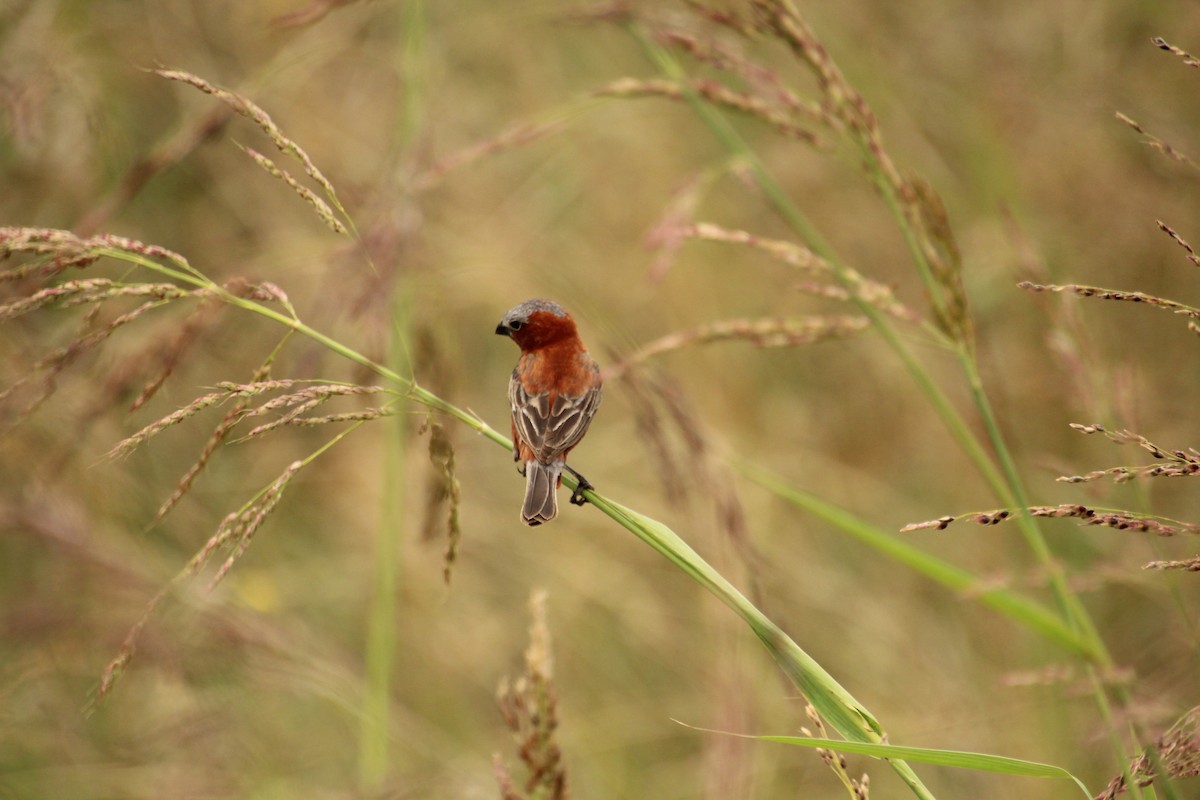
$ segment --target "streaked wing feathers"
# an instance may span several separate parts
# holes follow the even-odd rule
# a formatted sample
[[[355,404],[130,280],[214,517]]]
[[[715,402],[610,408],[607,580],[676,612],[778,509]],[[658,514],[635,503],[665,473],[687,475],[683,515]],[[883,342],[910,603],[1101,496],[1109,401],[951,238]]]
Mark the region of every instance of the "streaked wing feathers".
[[[597,386],[578,396],[558,394],[551,408],[550,394],[529,395],[521,384],[518,374],[515,370],[508,389],[514,423],[519,436],[532,449],[538,461],[548,462],[575,446],[586,432],[601,400],[602,388]]]

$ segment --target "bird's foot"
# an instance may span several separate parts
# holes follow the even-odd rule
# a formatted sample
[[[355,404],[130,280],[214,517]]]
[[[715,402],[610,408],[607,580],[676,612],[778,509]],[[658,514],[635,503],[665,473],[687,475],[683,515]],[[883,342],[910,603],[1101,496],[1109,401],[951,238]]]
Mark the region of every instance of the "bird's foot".
[[[595,488],[592,484],[584,480],[580,480],[579,484],[570,497],[570,502],[575,505],[582,506],[588,502],[587,498],[582,495],[584,491],[594,490]]]
[[[595,487],[583,476],[568,466],[564,465],[566,470],[572,474],[577,480],[577,485],[569,500],[572,505],[583,506],[588,502],[587,498],[583,496],[583,491],[594,491]]]

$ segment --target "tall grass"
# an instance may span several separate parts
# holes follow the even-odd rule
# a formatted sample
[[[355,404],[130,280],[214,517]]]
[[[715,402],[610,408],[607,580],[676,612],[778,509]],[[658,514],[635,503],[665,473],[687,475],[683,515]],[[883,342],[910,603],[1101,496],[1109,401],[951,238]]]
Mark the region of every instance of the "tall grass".
[[[291,693],[253,729],[229,723],[242,745],[287,762],[294,748],[330,749],[329,763],[356,762],[356,779],[334,766],[311,777],[340,791],[399,792],[412,774],[438,775],[438,795],[462,791],[444,765],[464,761],[480,772],[477,669],[511,660],[485,632],[501,615],[509,571],[535,584],[562,568],[576,609],[556,638],[592,655],[553,667],[546,600],[536,600],[525,677],[500,691],[500,719],[513,733],[530,778],[521,789],[502,756],[492,759],[501,797],[566,797],[568,784],[603,794],[606,778],[588,768],[592,730],[621,741],[642,736],[638,710],[658,704],[639,683],[658,679],[688,700],[680,714],[655,707],[657,720],[711,713],[697,670],[721,660],[723,642],[755,641],[767,651],[737,659],[758,676],[770,660],[786,684],[748,680],[738,689],[754,700],[753,730],[669,733],[687,744],[736,732],[762,741],[742,765],[668,754],[629,780],[650,797],[678,784],[669,765],[757,776],[761,796],[791,795],[806,764],[826,768],[825,789],[865,799],[873,785],[931,798],[1000,785],[1001,794],[1059,795],[1069,782],[1108,780],[1103,796],[1183,795],[1197,752],[1186,690],[1145,720],[1146,689],[1121,668],[1129,647],[1107,609],[1108,582],[1086,603],[1078,548],[1054,542],[1048,520],[1178,539],[1196,526],[1152,511],[1084,502],[1034,503],[1031,456],[1020,447],[1022,413],[983,376],[1011,373],[1007,352],[990,345],[1000,320],[972,295],[972,268],[945,202],[884,137],[885,123],[798,7],[786,0],[759,0],[727,11],[688,3],[668,14],[613,6],[576,15],[570,35],[591,46],[626,48],[631,76],[608,72],[570,99],[458,146],[429,152],[443,106],[431,62],[447,19],[419,2],[397,15],[329,4],[275,23],[339,37],[400,41],[393,150],[345,183],[258,99],[180,68],[151,75],[208,95],[217,110],[198,106],[73,227],[13,224],[0,230],[10,373],[2,396],[13,464],[48,440],[60,465],[73,459],[64,420],[77,420],[77,439],[103,438],[89,474],[141,476],[144,490],[80,502],[108,538],[85,543],[54,516],[30,514],[12,494],[8,524],[84,552],[88,562],[135,576],[143,591],[85,647],[99,702],[82,726],[110,726],[117,747],[129,734],[119,716],[158,720],[158,701],[215,707],[193,668],[234,698],[254,698],[254,681]],[[539,150],[637,106],[634,100],[679,106],[662,119],[699,175],[685,182],[654,231],[651,299],[570,261],[538,274],[487,265],[456,283],[454,259],[524,200],[561,219],[570,191],[553,177],[531,198],[491,203],[467,236],[450,221],[506,167],[505,156]],[[584,511],[568,510],[549,539],[513,529],[517,483],[509,470],[499,357],[479,354],[502,295],[566,294],[592,342],[608,321],[610,403],[579,456],[607,463]],[[900,506],[910,524],[902,534],[882,484],[905,479],[872,472],[872,501],[839,499],[837,484],[804,475],[790,448],[809,395],[788,378],[801,347],[857,347],[871,366],[905,378],[878,395],[897,428],[936,421],[945,439],[928,490]],[[1030,719],[1070,715],[1057,732],[1031,731],[1026,752],[967,708],[915,729],[902,692],[876,685],[852,663],[881,661],[880,642],[911,644],[913,662],[899,685],[925,685],[917,661],[937,672],[928,696],[989,698],[990,689],[955,671],[964,619],[967,638],[999,636],[1083,687],[1047,686]],[[242,244],[221,226],[201,222],[189,248],[148,243],[172,240],[166,220],[142,216],[144,236],[111,234],[155,183],[186,167],[206,142],[242,166],[215,171],[213,194],[172,207],[171,225],[205,219],[240,190],[260,193],[271,212],[238,229],[278,260],[268,277],[237,277],[223,265]],[[887,270],[844,251],[836,219],[806,200],[788,160],[833,157],[838,182],[890,228],[859,231],[897,243]],[[1075,429],[1144,451],[1155,463],[1060,471],[1064,484],[1081,487],[1195,475],[1196,451],[1159,445],[1126,425],[1084,420]],[[943,554],[922,531],[962,530],[965,518],[995,531],[1019,530],[1037,586],[991,574],[963,539]],[[727,265],[776,261],[799,291],[745,307],[742,290],[762,292],[766,277],[716,277],[708,287],[680,287],[678,276],[705,247]],[[1156,306],[1192,323],[1194,307],[1151,293],[1032,278],[1020,287]],[[785,348],[782,365],[745,386],[746,364],[706,369],[717,348]],[[851,562],[812,553],[793,563],[794,509],[842,537],[833,546]],[[718,638],[686,631],[695,592],[714,596],[731,615],[713,618]],[[169,638],[180,615],[224,628],[229,647]],[[421,480],[430,484],[426,530],[443,531],[437,567],[415,543]],[[45,759],[36,735],[0,764],[0,780]],[[536,260],[538,248],[574,252],[552,224],[514,251]],[[589,728],[578,708],[624,693],[611,722]],[[622,549],[602,537],[608,529],[631,533],[671,567]],[[307,264],[314,241],[333,268],[315,283],[281,263]],[[838,606],[881,609],[861,631],[838,626]],[[805,745],[817,758],[759,755],[770,742]],[[1195,560],[1166,551],[1147,567],[1195,571]],[[1195,262],[1186,232],[1158,222],[1170,245]],[[1179,150],[1121,118],[1176,164],[1190,164]],[[68,779],[52,769],[16,783],[42,791]],[[855,775],[852,753],[884,759],[889,769]],[[217,770],[225,794],[252,793],[233,770]],[[666,366],[702,380],[711,393],[683,391]],[[45,465],[22,478],[30,490],[58,481]],[[274,241],[265,220],[291,213],[299,219]],[[315,733],[307,717],[355,730],[349,737]],[[294,625],[261,632],[242,610]],[[232,652],[250,654],[247,668],[224,683]],[[350,115],[336,119],[344,149],[356,141]],[[374,502],[332,510],[367,485]],[[587,307],[584,280],[615,308]],[[37,698],[12,674],[0,692]],[[1174,588],[1184,629],[1191,587]],[[1173,635],[1172,648],[1195,651],[1194,632]],[[616,637],[589,633],[623,613]],[[745,429],[770,419],[766,447]],[[356,521],[325,540],[336,513]],[[1003,304],[1031,303],[1013,282]],[[736,406],[726,417],[714,412],[714,395]],[[1187,53],[1158,39],[1154,45],[1192,64]],[[552,553],[571,542],[570,571]],[[626,631],[653,643],[647,650],[624,642]],[[657,472],[668,501],[645,488]],[[308,706],[312,699],[332,700],[333,715]],[[120,418],[126,404],[144,418],[134,425]],[[460,206],[429,199],[461,190]],[[1083,691],[1091,710],[1076,707],[1069,691]],[[770,399],[793,392],[782,416]],[[279,586],[300,607],[281,608]],[[988,732],[957,738],[955,725]],[[288,547],[301,555],[287,577]],[[673,621],[653,628],[657,608]],[[455,630],[434,630],[444,614]]]

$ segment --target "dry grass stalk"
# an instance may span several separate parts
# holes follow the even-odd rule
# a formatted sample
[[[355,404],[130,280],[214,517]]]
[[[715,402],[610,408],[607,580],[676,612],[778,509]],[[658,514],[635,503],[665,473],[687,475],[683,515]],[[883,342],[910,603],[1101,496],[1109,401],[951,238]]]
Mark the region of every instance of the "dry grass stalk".
[[[1200,525],[1120,510],[1109,511],[1092,508],[1081,504],[1062,504],[1053,506],[1030,506],[1024,512],[1036,517],[1053,518],[1078,518],[1086,525],[1110,527],[1117,529],[1152,533],[1165,537],[1186,534],[1200,534]],[[1015,516],[1009,508],[985,512],[973,512],[910,524],[900,529],[902,533],[928,529],[943,530],[956,521],[972,521],[982,525],[993,525],[1010,520]]]
[[[6,260],[14,254],[21,254],[35,256],[34,260],[18,267],[0,272],[0,281],[10,282],[21,281],[36,274],[40,277],[56,274],[71,266],[87,266],[99,257],[90,251],[83,239],[68,231],[44,228],[0,227],[0,260]]]
[[[209,583],[207,588],[210,592],[225,576],[235,563],[243,554],[267,517],[275,510],[287,485],[305,465],[305,461],[297,460],[290,464],[265,491],[239,513],[227,515],[210,541],[212,548],[206,545],[205,550],[210,554],[214,548],[236,540],[234,549],[218,569]]]
[[[0,404],[4,404],[12,397],[23,391],[37,379],[41,380],[41,389],[15,415],[14,424],[31,415],[46,401],[55,390],[57,376],[84,354],[104,342],[121,328],[135,321],[148,312],[176,298],[167,298],[147,302],[110,320],[101,328],[87,332],[95,322],[100,306],[96,304],[85,317],[83,328],[76,338],[66,345],[55,349],[35,361],[26,371],[24,375],[0,391]]]
[[[153,613],[175,587],[175,582],[173,581],[155,595],[147,605],[139,619],[126,634],[116,656],[107,664],[102,672],[95,700],[102,700],[113,688],[128,666],[136,652],[138,640]]]
[[[659,478],[668,500],[675,505],[681,504],[685,498],[689,479],[682,473],[681,464],[690,463],[676,457],[673,442],[673,433],[677,433],[667,424],[669,420],[662,411],[660,398],[664,390],[662,380],[647,376],[642,369],[623,370],[622,376],[632,408],[634,421],[638,432],[637,440],[648,449],[655,466],[653,473]],[[689,437],[689,433],[684,433],[685,438]]]
[[[140,374],[157,367],[158,373],[146,381],[132,407],[136,409],[149,399],[172,373],[202,330],[207,328],[217,307],[215,287],[185,288],[169,283],[124,283],[102,278],[69,280],[34,291],[0,305],[0,322],[54,305],[62,309],[90,305],[73,340],[41,356],[0,393],[0,402],[27,392],[37,381],[41,385],[15,414],[16,422],[29,416],[55,392],[57,376],[120,329],[154,309],[181,299],[192,298],[202,301],[167,343],[154,341],[142,353],[111,369],[106,385],[109,391],[95,395],[95,403],[114,400]],[[166,263],[172,268],[195,273],[184,258],[172,250],[109,234],[83,238],[64,230],[31,228],[0,228],[0,256],[23,255],[30,260],[1,274],[6,279],[24,284],[28,278],[48,281],[69,267],[86,267],[105,255],[119,257],[113,250]],[[290,309],[285,295],[270,283],[256,286],[235,278],[223,287],[232,294],[264,301],[279,301]],[[105,303],[126,297],[150,300],[110,320],[100,323],[100,309]]]
[[[130,437],[123,440],[113,447],[107,455],[110,459],[126,455],[138,446],[167,428],[183,421],[204,409],[225,401],[230,396],[226,391],[209,393],[197,398],[187,405],[158,420],[146,426]]]
[[[1121,387],[1119,379],[1100,352],[1082,322],[1079,304],[1059,302],[1048,298],[1039,304],[1048,321],[1045,346],[1058,365],[1058,371],[1071,385],[1066,393],[1079,413],[1098,418],[1111,416],[1112,394]],[[1049,267],[1028,233],[1006,209],[1001,215],[1006,236],[1018,259],[1017,272],[1029,280],[1044,281],[1049,273]]]
[[[300,424],[315,425],[346,421],[351,418],[374,419],[384,415],[379,409],[367,410],[359,412],[349,412],[350,416],[334,415],[313,418],[302,416],[336,397],[356,396],[381,393],[387,391],[384,387],[340,384],[316,384],[272,399],[254,408],[246,409],[242,414],[243,419],[286,410],[278,419],[258,426],[242,437],[242,441],[256,437],[284,426]]]
[[[124,456],[167,428],[180,423],[207,408],[235,398],[247,398],[282,389],[290,389],[306,382],[291,380],[265,380],[246,384],[223,382],[218,384],[219,391],[202,395],[183,407],[151,423],[113,447],[106,456],[112,458]],[[373,394],[387,391],[382,387],[345,384],[315,384],[272,399],[257,407],[242,409],[236,421],[285,409],[293,409],[283,416],[283,421],[275,421],[254,430],[246,438],[260,434],[296,417],[335,397]]]
[[[756,249],[803,272],[823,276],[832,276],[833,271],[827,262],[807,248],[790,241],[764,238],[743,230],[731,229],[710,223],[697,223],[684,227],[679,235],[704,241],[743,245]],[[851,292],[858,298],[897,318],[910,322],[918,322],[921,317],[897,299],[890,287],[865,277],[856,270],[846,267],[843,271],[844,286],[803,284],[801,288],[806,291],[837,299],[850,299]]]
[[[360,411],[330,414],[316,417],[300,417],[283,420],[278,423],[292,427],[312,427],[349,422],[365,422],[395,415],[401,412],[400,408],[392,406],[366,408]],[[249,433],[245,438],[250,438],[258,434],[264,426],[260,426]]]
[[[438,161],[416,176],[412,181],[414,191],[425,191],[440,183],[449,173],[477,162],[493,154],[522,146],[540,140],[561,130],[565,124],[561,119],[545,122],[535,122],[525,121],[514,124],[494,137],[474,144],[456,152]]]
[[[1076,682],[1080,679],[1079,671],[1074,664],[1052,664],[1040,668],[1029,670],[1012,671],[1004,673],[1000,680],[1000,686],[1007,688],[1021,688],[1055,686]]]
[[[822,258],[803,246],[790,241],[765,238],[744,230],[732,229],[711,223],[701,222],[684,227],[681,233],[685,237],[703,241],[742,245],[756,249],[775,259],[806,273],[827,276],[832,273],[830,265]]]
[[[526,673],[513,682],[502,680],[497,691],[497,702],[501,715],[513,736],[520,758],[527,768],[528,776],[524,784],[525,797],[549,800],[565,800],[569,797],[566,773],[561,751],[554,737],[557,726],[557,698],[553,681],[553,659],[545,609],[546,593],[542,590],[534,590],[530,600],[531,621],[529,646],[525,654]],[[502,761],[497,754],[495,762],[496,774],[504,797],[520,798]]]
[[[811,281],[802,281],[793,285],[794,290],[812,296],[842,302],[851,302],[858,296],[892,316],[903,321],[917,323],[921,321],[918,314],[894,299],[890,289],[879,284],[870,283],[881,288],[885,296],[864,295],[860,292],[855,294],[840,284]]]
[[[429,416],[421,431],[429,430],[430,435],[428,454],[436,472],[434,480],[429,483],[427,495],[422,538],[433,539],[439,509],[445,504],[446,547],[443,558],[443,581],[449,586],[453,566],[456,560],[462,533],[459,516],[461,487],[456,475],[455,452],[446,427]]]
[[[770,100],[760,100],[763,104],[776,103],[783,109],[812,123],[836,131],[841,129],[840,121],[819,104],[804,98],[783,83],[777,72],[754,62],[713,40],[703,40],[692,34],[676,30],[663,29],[657,32],[657,39],[664,44],[680,48],[699,61],[709,64],[722,71],[731,73],[741,78]],[[732,28],[744,37],[752,36],[752,30],[740,24],[736,24]],[[713,20],[726,27],[731,27],[723,21]]]
[[[819,141],[815,133],[792,120],[787,113],[780,110],[761,98],[746,92],[731,89],[716,81],[696,79],[689,83],[688,88],[710,103],[764,122],[786,137],[818,146]],[[655,97],[676,100],[684,100],[688,93],[682,85],[666,79],[644,79],[624,78],[612,82],[594,91],[597,96],[620,98],[638,98]]]
[[[865,773],[858,779],[851,777],[848,770],[848,763],[844,755],[824,748],[816,748],[816,752],[821,759],[835,774],[845,787],[853,800],[869,800],[869,775]],[[813,731],[806,727],[801,727],[801,732],[805,737],[826,739],[830,738],[827,730],[820,716],[816,710],[809,702],[805,704],[805,714],[813,723],[816,730],[815,737]]]
[[[199,304],[183,322],[170,341],[156,347],[157,352],[143,354],[136,359],[142,364],[153,363],[157,364],[157,371],[143,386],[138,395],[129,407],[131,411],[137,410],[153,397],[184,359],[188,350],[198,342],[202,336],[214,323],[223,305],[214,298],[208,297]]]
[[[919,248],[923,252],[935,282],[942,290],[933,306],[941,329],[956,340],[968,344],[973,340],[973,324],[968,308],[963,276],[961,252],[951,226],[948,213],[940,196],[931,184],[918,176],[912,174],[897,194],[902,199],[905,216],[919,238]]]
[[[99,250],[111,249],[142,256],[156,260],[167,261],[190,272],[195,271],[183,256],[166,248],[113,234],[102,234],[83,241],[85,246]]]
[[[1003,572],[995,572],[982,576],[972,584],[959,590],[959,596],[968,599],[978,599],[990,592],[1003,589],[1033,590],[1038,591],[1045,590],[1051,583],[1053,579],[1046,567],[1038,566],[1015,575]],[[1130,584],[1131,576],[1127,569],[1105,564],[1097,564],[1071,573],[1067,581],[1072,591],[1079,594],[1103,590],[1116,585]]]
[[[658,396],[667,416],[685,446],[684,463],[689,464],[693,472],[690,482],[692,488],[711,500],[713,507],[712,517],[741,558],[746,568],[750,585],[749,594],[760,608],[766,603],[760,592],[759,581],[762,559],[750,538],[745,519],[745,513],[729,469],[721,464],[713,450],[712,437],[704,428],[692,406],[678,387],[667,384],[658,384]]]
[[[911,251],[931,293],[935,322],[942,331],[956,341],[969,345],[974,338],[962,279],[961,256],[940,197],[929,184],[916,177],[903,175],[884,147],[879,122],[865,100],[845,78],[790,0],[754,0],[755,27],[735,14],[690,2],[697,14],[746,38],[763,31],[784,42],[815,75],[822,102],[807,101],[783,85],[776,74],[732,52],[730,48],[685,32],[659,27],[655,33],[660,42],[682,49],[697,60],[734,75],[751,85],[754,91],[735,90],[712,80],[694,80],[685,86],[671,81],[626,79],[607,85],[600,93],[618,96],[659,96],[677,99],[694,94],[715,105],[763,120],[785,135],[815,143],[815,136],[806,126],[815,124],[847,138],[864,157],[866,171],[900,219]],[[895,301],[887,287],[868,293],[869,301],[908,321],[917,317]],[[839,277],[857,298],[866,289],[855,272],[839,270]],[[609,19],[623,19],[627,14],[597,15]]]
[[[1140,477],[1171,477],[1190,476],[1200,474],[1200,452],[1191,447],[1186,450],[1169,450],[1160,447],[1139,434],[1129,430],[1108,430],[1099,424],[1087,425],[1072,423],[1071,428],[1086,434],[1102,433],[1109,439],[1118,444],[1134,443],[1164,463],[1130,467],[1120,466],[1073,476],[1062,476],[1056,479],[1061,482],[1080,483],[1110,476],[1116,482],[1124,482]]]
[[[1120,121],[1128,126],[1138,133],[1145,137],[1147,145],[1175,161],[1188,166],[1197,167],[1196,163],[1186,155],[1168,143],[1148,132],[1137,122],[1121,112],[1116,112],[1115,116]]]
[[[1200,258],[1189,243],[1180,236],[1177,232],[1160,220],[1156,220],[1157,224],[1161,230],[1167,234],[1174,241],[1185,250],[1188,259],[1193,265],[1200,266]]]
[[[102,674],[96,698],[102,700],[115,685],[135,655],[140,635],[159,606],[175,589],[200,571],[218,549],[236,541],[234,549],[206,587],[211,591],[244,552],[254,535],[277,505],[286,486],[307,462],[295,461],[269,486],[240,511],[228,514],[205,544],[170,581],[147,604],[140,618],[127,633],[117,654],[106,666]]]
[[[687,239],[687,231],[692,225],[696,210],[717,177],[727,170],[723,167],[707,169],[691,177],[673,193],[668,201],[660,218],[644,237],[644,245],[655,254],[649,269],[649,279],[656,284],[661,283],[676,261]]]
[[[524,800],[523,796],[518,792],[512,778],[502,757],[498,752],[493,755],[493,771],[500,793],[501,800]]]
[[[749,597],[761,608],[767,604],[761,590],[761,574],[764,562],[750,537],[736,483],[728,467],[714,450],[711,434],[706,430],[684,394],[663,377],[647,375],[643,369],[630,369],[623,376],[633,410],[639,440],[648,449],[668,501],[677,507],[685,508],[690,497],[698,498],[704,509],[701,516],[715,525],[718,532],[726,538],[744,567]]]
[[[1138,676],[1135,669],[1128,667],[1111,666],[1101,670],[1084,670],[1075,664],[1053,664],[1048,666],[1032,670],[1007,672],[1000,678],[1000,685],[1006,688],[1021,688],[1058,685],[1068,687],[1066,691],[1072,695],[1082,695],[1087,693],[1094,680],[1098,680],[1104,685],[1110,687],[1131,687]]]
[[[1040,284],[1029,281],[1021,281],[1016,285],[1020,288],[1036,292],[1072,293],[1085,297],[1140,303],[1160,308],[1194,319],[1200,319],[1200,309],[1170,300],[1135,291],[1131,292],[1077,284]]]
[[[261,283],[249,286],[243,296],[256,300],[271,301],[279,302],[285,308],[295,316],[295,311],[286,293],[282,288],[269,281],[262,281]],[[226,288],[230,288],[227,283]]]
[[[337,205],[336,192],[332,184],[316,166],[306,152],[296,143],[285,135],[266,112],[247,98],[216,86],[193,74],[178,70],[154,70],[154,73],[166,79],[186,83],[226,104],[237,113],[249,119],[259,126],[281,152],[297,159],[302,165],[306,174],[318,184],[327,197]]]
[[[805,345],[847,337],[867,329],[870,323],[866,318],[855,316],[816,316],[803,318],[738,319],[717,321],[664,336],[647,344],[623,360],[605,369],[605,379],[619,378],[632,366],[664,353],[688,347],[720,341],[739,340],[760,347],[784,347]]]
[[[687,6],[693,10],[697,15],[717,25],[735,32],[745,37],[753,37],[757,32],[754,24],[735,12],[722,8],[717,8],[695,0],[684,0]]]
[[[102,698],[113,686],[131,660],[136,648],[138,637],[157,608],[173,589],[195,575],[204,567],[219,548],[232,545],[232,551],[208,583],[207,590],[212,591],[245,552],[255,535],[280,502],[284,491],[294,477],[317,456],[349,434],[352,428],[337,435],[306,459],[294,461],[268,486],[261,491],[238,511],[228,514],[219,525],[217,530],[200,549],[160,592],[155,595],[147,605],[141,617],[128,633],[117,656],[105,667],[97,699]],[[223,388],[232,396],[253,396],[272,387],[276,388],[289,386],[299,382],[262,380],[251,384],[224,384]],[[258,370],[256,377],[266,375],[270,365],[270,360]],[[209,439],[218,443],[223,436],[214,436]],[[187,489],[177,489],[178,495]]]
[[[279,167],[270,159],[253,149],[239,144],[239,148],[250,157],[267,173],[282,181],[311,206],[316,212],[319,218],[334,232],[343,235],[347,234],[347,229],[343,223],[337,219],[332,208],[314,192],[302,184],[288,172]]]
[[[271,25],[281,28],[301,27],[311,25],[319,21],[338,7],[349,5],[360,0],[311,0],[308,5],[296,11],[279,15],[271,19]]]
[[[1161,37],[1153,37],[1151,41],[1157,47],[1163,50],[1171,53],[1184,59],[1185,65],[1191,67],[1200,67],[1200,61],[1185,51],[1178,47],[1170,44]]]
[[[249,397],[280,388],[292,386],[293,381],[262,381],[250,384],[223,383],[219,385],[220,391],[207,393],[195,399],[185,406],[149,424],[131,436],[118,443],[106,455],[110,458],[125,456],[137,447],[164,430],[185,420],[205,409],[235,397]]]
[[[66,308],[93,303],[101,303],[107,300],[120,297],[149,297],[164,301],[182,298],[194,293],[171,284],[161,283],[122,284],[106,279],[99,278],[67,281],[38,291],[31,295],[0,305],[0,323],[40,309],[51,304]]]
[[[1193,707],[1178,720],[1151,746],[1153,753],[1147,752],[1132,760],[1129,766],[1129,773],[1140,787],[1150,786],[1165,771],[1165,776],[1176,780],[1200,776],[1200,707]],[[1113,778],[1105,790],[1096,795],[1095,800],[1113,800],[1128,789],[1125,774]]]
[[[241,438],[239,442],[251,439],[285,426],[316,408],[328,398],[315,397],[301,398],[290,395],[288,401],[285,405],[292,406],[289,410],[277,419],[270,422],[261,424],[251,430]],[[243,416],[253,416],[260,412],[261,408],[249,409]]]
[[[840,126],[864,156],[868,173],[895,211],[902,217],[910,248],[919,265],[928,275],[935,319],[939,327],[955,341],[970,344],[973,335],[962,280],[961,259],[942,202],[931,186],[917,178],[903,175],[885,148],[877,118],[865,100],[846,79],[825,48],[790,0],[753,0],[752,4],[761,27],[786,44],[814,75],[824,99],[820,107],[840,122]]]
[[[0,261],[14,254],[33,256],[32,260],[15,268],[0,272],[0,281],[20,281],[30,277],[46,279],[58,274],[71,267],[85,267],[114,250],[155,260],[168,262],[173,266],[193,274],[194,270],[183,256],[165,248],[112,234],[104,234],[83,238],[69,231],[43,228],[0,227]]]
[[[232,406],[211,433],[197,458],[180,479],[171,494],[158,509],[151,523],[152,526],[162,520],[171,509],[175,507],[191,487],[217,450],[240,420],[250,401],[250,395],[244,395],[237,398]],[[273,361],[269,359],[257,369],[250,382],[251,384],[267,381]]]
[[[1176,570],[1181,570],[1195,572],[1200,572],[1200,555],[1189,559],[1179,560],[1158,560],[1149,562],[1143,566],[1143,569]]]
[[[843,129],[842,121],[821,104],[804,98],[784,83],[777,72],[754,62],[712,38],[703,39],[690,32],[654,20],[654,37],[663,45],[681,50],[697,61],[729,75],[749,86],[747,90],[735,89],[719,81],[695,78],[684,85],[668,80],[623,79],[611,83],[595,92],[599,95],[615,97],[659,97],[676,100],[683,99],[693,93],[713,104],[746,116],[759,119],[786,137],[824,147],[811,126],[820,126],[836,132]],[[735,13],[692,2],[690,6],[698,16],[748,39],[756,34],[755,26]],[[629,9],[622,9],[622,13],[596,13],[591,18],[621,21],[629,17]]]

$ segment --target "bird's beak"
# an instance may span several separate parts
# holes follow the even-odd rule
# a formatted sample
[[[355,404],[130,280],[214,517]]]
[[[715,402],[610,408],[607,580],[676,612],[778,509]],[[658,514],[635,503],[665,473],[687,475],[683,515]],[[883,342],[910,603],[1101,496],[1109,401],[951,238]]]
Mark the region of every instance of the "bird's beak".
[[[510,331],[503,323],[496,325],[495,333],[498,335],[509,335]]]

